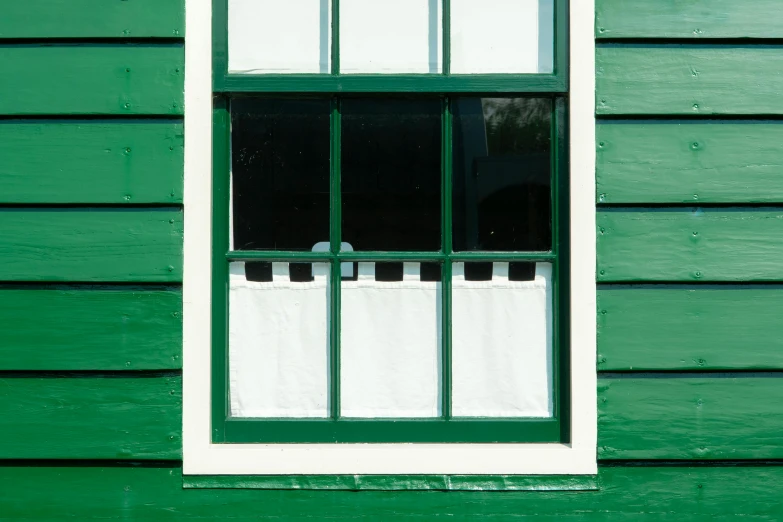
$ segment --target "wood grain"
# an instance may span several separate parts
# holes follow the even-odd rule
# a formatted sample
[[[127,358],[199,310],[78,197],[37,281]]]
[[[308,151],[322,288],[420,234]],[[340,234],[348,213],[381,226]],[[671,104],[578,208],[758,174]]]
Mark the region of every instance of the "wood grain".
[[[783,304],[783,287],[776,285],[748,286],[682,286],[604,287],[598,290],[598,369],[612,371],[623,370],[718,370],[783,369],[783,325],[779,319]]]
[[[184,0],[25,0],[17,2],[4,2],[3,15],[0,19],[0,38],[99,38],[119,37],[123,38],[138,37],[184,37]]]
[[[779,261],[783,255],[783,210],[762,208],[670,208],[666,209],[603,209],[597,213],[597,226],[598,281],[604,282],[667,281],[783,281],[783,265]]]
[[[596,38],[783,38],[783,4],[777,0],[757,0],[751,4],[733,0],[652,1],[646,0],[596,0]]]
[[[181,379],[177,377],[161,377],[141,374],[134,377],[100,377],[96,376],[35,378],[31,377],[0,377],[0,459],[175,459],[181,457]]]
[[[48,520],[61,518],[64,513],[77,520],[101,520],[114,519],[166,521],[227,519],[234,521],[283,520],[296,522],[337,520],[370,521],[385,520],[402,521],[444,520],[463,522],[479,520],[507,521],[599,521],[606,522],[683,520],[713,522],[744,520],[771,522],[783,519],[783,506],[780,501],[783,468],[775,466],[699,467],[608,467],[599,469],[600,490],[581,492],[491,492],[364,491],[286,491],[238,489],[203,490],[183,489],[180,468],[116,467],[15,467],[0,468],[0,503],[6,520]],[[46,502],[41,501],[41,491],[46,491]]]
[[[9,289],[0,286],[0,324],[8,325],[0,330],[0,370],[42,371],[63,370],[168,370],[181,368],[182,336],[182,292],[175,288],[161,289],[87,286],[79,287]]]
[[[11,121],[0,121],[0,203],[117,203],[121,204],[148,203],[181,203],[183,186],[183,124],[175,121],[53,121],[32,120],[23,122]]]
[[[596,50],[596,110],[598,115],[768,115],[783,115],[783,92],[778,71],[783,68],[783,47],[775,45],[697,45],[624,44],[599,46]]]
[[[77,45],[7,45],[0,47],[0,94],[0,114],[11,115],[109,114],[114,115],[183,115],[184,69],[184,50],[182,44],[81,44]]]
[[[599,459],[783,459],[783,433],[780,429],[780,405],[783,400],[783,380],[776,374],[760,377],[750,376],[670,377],[617,377],[600,379],[598,391]]]
[[[0,281],[141,282],[180,282],[182,277],[182,252],[183,220],[182,211],[178,209],[54,208],[0,208],[0,256],[4,259],[0,266]]]
[[[780,144],[783,140],[783,126],[780,122],[720,121],[651,121],[602,121],[597,126],[597,163],[596,178],[598,203],[783,203],[783,155],[780,150]]]

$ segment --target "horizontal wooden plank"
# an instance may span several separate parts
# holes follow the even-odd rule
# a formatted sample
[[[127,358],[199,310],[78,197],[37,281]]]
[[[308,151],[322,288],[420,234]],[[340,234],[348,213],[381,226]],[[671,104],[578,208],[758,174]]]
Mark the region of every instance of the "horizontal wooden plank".
[[[181,44],[82,44],[78,45],[7,45],[0,47],[0,94],[0,114],[13,115],[103,114],[122,115],[183,115],[184,67],[184,50]]]
[[[181,379],[177,377],[148,377],[143,375],[131,377],[5,377],[0,374],[0,459],[175,459],[181,456]]]
[[[182,279],[182,252],[183,220],[182,211],[178,209],[54,208],[37,209],[19,208],[0,209],[0,255],[4,261],[0,265],[0,280],[13,281],[135,282],[176,282]]]
[[[20,2],[6,2],[3,8],[3,15],[0,19],[0,38],[43,38],[156,37],[184,37],[184,0],[135,0],[131,1],[83,0],[25,0]]]
[[[749,376],[737,377],[673,377],[605,378],[599,380],[599,434],[598,451],[601,459],[783,459],[783,433],[780,422],[780,405],[783,401],[783,378],[773,373],[768,377]]]
[[[7,326],[0,329],[0,370],[161,370],[181,368],[182,334],[182,298],[180,289],[134,289],[97,287],[51,288],[32,287],[21,289],[0,287],[0,323]]]
[[[779,146],[783,139],[783,124],[779,122],[689,121],[602,121],[597,126],[597,165],[596,176],[598,203],[774,203],[783,202],[783,155]]]
[[[658,45],[630,44],[599,46],[596,51],[596,110],[599,115],[707,115],[711,114],[732,115],[783,115],[783,91],[777,71],[783,69],[783,46],[766,45],[744,46],[714,45]]]
[[[175,121],[107,121],[91,120],[78,122],[70,121],[7,121],[0,121],[0,203],[181,203],[183,186],[183,124]]]
[[[333,492],[292,490],[284,491],[241,489],[201,490],[183,489],[180,469],[139,467],[0,467],[0,501],[5,519],[12,520],[58,520],[65,513],[75,520],[99,520],[115,519],[168,521],[225,519],[234,521],[283,520],[296,522],[338,520],[369,521],[385,520],[402,521],[443,520],[463,522],[480,520],[583,521],[623,522],[630,520],[666,521],[671,520],[708,521],[750,520],[771,522],[783,519],[783,505],[780,501],[783,479],[783,468],[762,466],[716,467],[609,467],[600,469],[601,490],[582,492],[492,492],[470,491],[453,492],[401,491]],[[41,491],[46,491],[46,501],[41,501]]]
[[[698,287],[661,286],[647,287],[603,287],[598,292],[598,370],[674,370],[783,369],[783,324],[780,320],[780,312],[783,308],[783,287],[776,285],[754,286],[720,286]]]
[[[783,3],[777,0],[757,0],[750,4],[733,0],[692,0],[686,1],[612,0],[596,0],[596,37],[602,38],[783,38]]]
[[[603,209],[598,212],[597,225],[598,280],[602,282],[648,281],[783,281],[783,265],[779,261],[783,255],[783,209],[741,208],[732,209],[710,208],[671,208],[667,209]]]

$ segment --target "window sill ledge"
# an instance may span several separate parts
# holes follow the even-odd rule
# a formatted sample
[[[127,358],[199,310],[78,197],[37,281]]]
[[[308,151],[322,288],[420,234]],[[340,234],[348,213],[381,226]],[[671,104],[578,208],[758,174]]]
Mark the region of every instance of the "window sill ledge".
[[[267,475],[263,476],[183,476],[183,488],[220,489],[310,490],[379,491],[594,491],[599,490],[597,475],[580,475],[568,476],[562,475],[544,476],[522,475]]]

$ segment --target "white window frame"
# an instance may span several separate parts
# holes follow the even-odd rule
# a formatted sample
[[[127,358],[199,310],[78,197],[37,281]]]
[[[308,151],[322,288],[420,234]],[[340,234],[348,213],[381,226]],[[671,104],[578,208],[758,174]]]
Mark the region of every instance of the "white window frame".
[[[521,475],[593,475],[597,473],[596,272],[595,141],[595,75],[594,0],[572,0],[569,10],[570,94],[569,114],[571,274],[570,317],[571,443],[433,444],[212,444],[211,439],[211,312],[212,92],[212,0],[186,0],[185,94],[184,265],[183,294],[183,473],[187,475],[386,475],[398,474]]]

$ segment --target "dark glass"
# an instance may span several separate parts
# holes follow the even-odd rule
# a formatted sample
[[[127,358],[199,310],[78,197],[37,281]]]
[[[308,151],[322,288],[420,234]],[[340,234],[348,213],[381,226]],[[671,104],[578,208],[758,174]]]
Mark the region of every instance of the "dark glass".
[[[440,210],[441,206],[441,101],[437,99],[416,100],[410,99],[366,99],[343,99],[342,104],[342,166],[342,240],[351,244],[354,250],[371,251],[438,251],[441,244]]]
[[[315,243],[329,241],[330,116],[330,102],[326,100],[237,99],[231,102],[232,127],[231,131],[233,226],[234,250],[311,250]]]
[[[460,97],[453,100],[453,243],[455,251],[547,251],[551,249],[552,237],[551,212],[551,124],[552,100],[544,98],[492,98]]]

